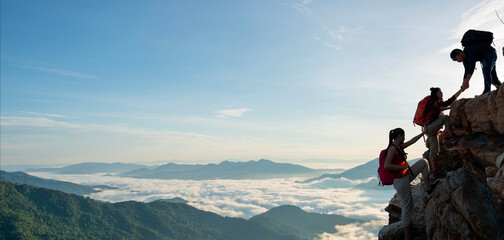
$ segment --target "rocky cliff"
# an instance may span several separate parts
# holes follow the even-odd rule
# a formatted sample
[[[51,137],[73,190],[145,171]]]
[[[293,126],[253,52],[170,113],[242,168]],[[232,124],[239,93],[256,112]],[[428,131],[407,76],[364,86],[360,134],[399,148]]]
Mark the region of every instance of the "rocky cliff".
[[[435,190],[430,196],[424,191],[421,183],[412,186],[412,193],[414,197],[413,236],[418,239],[504,239],[504,88],[499,89],[475,98],[458,100],[453,104],[450,113],[450,121],[455,134],[464,136],[461,140],[453,144],[442,136],[440,138],[440,155],[437,162],[440,169],[447,172],[447,177],[439,180],[439,184]],[[401,220],[401,207],[396,194],[392,199],[385,210],[389,212],[389,224],[380,230],[378,239],[403,239]],[[429,156],[427,151],[423,157]]]

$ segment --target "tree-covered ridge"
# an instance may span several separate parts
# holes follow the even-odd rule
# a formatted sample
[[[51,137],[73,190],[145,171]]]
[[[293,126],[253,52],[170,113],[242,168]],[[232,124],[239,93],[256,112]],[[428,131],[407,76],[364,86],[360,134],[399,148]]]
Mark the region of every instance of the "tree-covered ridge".
[[[0,194],[3,198],[0,202],[0,239],[195,239],[246,239],[254,239],[291,240],[300,238],[276,229],[266,228],[260,223],[237,218],[223,217],[213,213],[202,211],[185,204],[171,203],[160,201],[145,203],[136,202],[104,203],[80,196],[46,189],[14,184],[0,181]]]
[[[271,209],[264,213],[255,216],[250,219],[250,221],[254,221],[260,223],[267,228],[274,229],[280,229],[285,232],[298,235],[306,239],[312,239],[319,234],[326,232],[328,233],[332,233],[336,232],[335,225],[343,225],[361,222],[363,221],[347,218],[342,216],[316,213],[311,213],[304,211],[298,207],[290,205],[284,205]]]
[[[20,184],[25,184],[36,187],[40,187],[45,188],[62,191],[68,193],[82,195],[98,192],[104,189],[115,189],[115,187],[105,186],[107,185],[92,186],[82,185],[64,181],[60,181],[51,179],[46,179],[32,176],[23,172],[7,172],[0,170],[0,180],[13,183]]]

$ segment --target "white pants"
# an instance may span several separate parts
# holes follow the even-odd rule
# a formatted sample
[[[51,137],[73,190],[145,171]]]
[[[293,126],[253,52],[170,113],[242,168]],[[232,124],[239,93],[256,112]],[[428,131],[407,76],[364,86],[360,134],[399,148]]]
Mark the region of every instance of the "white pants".
[[[421,159],[413,165],[411,167],[414,177],[409,173],[405,176],[401,178],[393,180],[393,184],[399,196],[402,211],[401,214],[403,227],[407,227],[411,225],[412,221],[413,205],[413,200],[412,198],[410,182],[415,179],[420,172],[424,178],[429,176],[430,171],[428,163],[426,159]]]

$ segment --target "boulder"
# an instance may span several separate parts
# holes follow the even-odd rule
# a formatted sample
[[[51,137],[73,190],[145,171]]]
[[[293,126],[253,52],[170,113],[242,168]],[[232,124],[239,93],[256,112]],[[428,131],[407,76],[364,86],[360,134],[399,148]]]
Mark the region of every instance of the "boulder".
[[[453,103],[450,113],[450,121],[455,134],[464,136],[461,140],[454,144],[441,136],[440,141],[440,153],[436,161],[440,169],[447,172],[446,178],[438,180],[439,184],[435,190],[430,196],[425,193],[420,186],[412,186],[412,192],[415,197],[413,219],[413,225],[418,227],[415,231],[415,236],[428,239],[504,239],[504,87],[472,99],[462,99]],[[380,239],[398,239],[402,237],[399,200],[396,195],[391,201],[387,209],[389,213],[389,225],[384,227],[379,234]],[[428,157],[428,151],[423,155]]]

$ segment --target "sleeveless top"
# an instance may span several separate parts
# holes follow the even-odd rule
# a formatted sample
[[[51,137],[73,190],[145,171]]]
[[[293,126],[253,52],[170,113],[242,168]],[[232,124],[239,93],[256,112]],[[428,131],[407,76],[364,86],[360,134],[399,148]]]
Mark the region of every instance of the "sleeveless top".
[[[405,160],[407,159],[407,155],[403,153],[405,152],[404,151],[399,149],[398,147],[394,145],[398,151],[398,152],[394,157],[392,161],[392,164],[400,166],[402,166],[406,165],[406,164]],[[403,177],[407,175],[409,170],[407,167],[406,169],[399,171],[392,171],[392,174],[394,174],[394,179],[398,179]],[[400,155],[400,154],[404,154],[404,160],[403,159]]]

